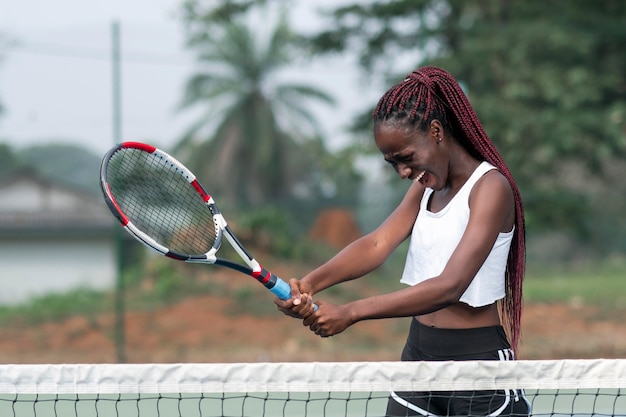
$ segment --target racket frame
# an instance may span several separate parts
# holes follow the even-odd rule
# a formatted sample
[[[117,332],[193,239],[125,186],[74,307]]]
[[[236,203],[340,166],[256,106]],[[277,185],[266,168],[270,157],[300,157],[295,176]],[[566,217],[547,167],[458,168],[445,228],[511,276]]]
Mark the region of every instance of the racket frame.
[[[157,147],[139,142],[122,142],[109,150],[103,158],[100,170],[100,182],[105,201],[109,209],[129,234],[149,248],[169,258],[190,263],[214,264],[230,268],[253,277],[278,297],[284,300],[291,298],[291,289],[287,283],[266,269],[254,258],[250,254],[238,240],[228,225],[224,217],[219,210],[212,196],[208,194],[199,182],[194,174],[175,158]],[[192,255],[177,253],[159,243],[136,226],[126,215],[116,201],[107,180],[107,168],[108,162],[114,154],[125,149],[136,149],[166,160],[171,170],[184,177],[187,181],[201,196],[207,208],[212,214],[216,235],[212,248],[203,255]],[[226,259],[218,257],[217,253],[221,246],[224,236],[231,246],[243,261],[245,265]]]

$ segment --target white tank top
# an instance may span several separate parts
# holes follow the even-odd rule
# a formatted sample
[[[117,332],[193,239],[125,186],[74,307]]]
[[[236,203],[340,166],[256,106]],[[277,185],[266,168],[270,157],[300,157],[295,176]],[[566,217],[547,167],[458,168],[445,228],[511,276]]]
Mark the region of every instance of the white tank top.
[[[469,201],[469,195],[475,183],[487,172],[495,167],[487,162],[482,162],[471,175],[466,182],[445,208],[436,213],[428,211],[428,203],[433,191],[430,187],[426,189],[421,201],[420,210],[413,228],[410,244],[402,277],[401,282],[412,286],[431,278],[440,275],[458,244],[467,226],[470,214]],[[505,271],[510,247],[515,228],[509,232],[499,234],[495,243],[487,258],[460,299],[460,301],[474,307],[485,306],[505,297]]]

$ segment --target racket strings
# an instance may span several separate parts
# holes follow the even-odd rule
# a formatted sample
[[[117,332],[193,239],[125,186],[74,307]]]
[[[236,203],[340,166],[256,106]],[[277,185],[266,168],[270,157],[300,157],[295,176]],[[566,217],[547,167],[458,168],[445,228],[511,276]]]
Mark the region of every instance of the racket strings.
[[[217,228],[214,222],[212,213],[208,208],[200,195],[177,167],[165,158],[136,149],[122,148],[112,156],[107,169],[107,181],[118,206],[135,226],[158,243],[172,251],[185,255],[203,255],[213,247],[217,238]]]

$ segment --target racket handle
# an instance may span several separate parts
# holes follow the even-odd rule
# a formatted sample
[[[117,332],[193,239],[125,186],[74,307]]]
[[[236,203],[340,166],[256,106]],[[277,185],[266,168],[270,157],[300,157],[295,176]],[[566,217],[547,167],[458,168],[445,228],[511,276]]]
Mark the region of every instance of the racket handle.
[[[291,298],[291,289],[288,283],[281,279],[276,276],[276,281],[274,286],[269,290],[282,300],[287,300]],[[319,308],[316,304],[312,304],[315,311]]]
[[[291,298],[291,290],[289,284],[276,276],[276,280],[274,286],[269,290],[273,293],[279,298],[283,300],[287,300]]]

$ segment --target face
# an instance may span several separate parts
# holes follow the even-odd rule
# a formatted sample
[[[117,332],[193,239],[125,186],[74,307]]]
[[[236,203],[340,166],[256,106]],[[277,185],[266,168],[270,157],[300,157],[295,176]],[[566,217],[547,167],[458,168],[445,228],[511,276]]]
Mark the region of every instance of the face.
[[[436,190],[444,187],[447,176],[447,169],[441,144],[438,140],[443,132],[436,126],[432,126],[425,131],[382,123],[375,128],[375,141],[384,158],[396,171],[402,179],[408,179],[415,182],[419,182],[425,186]]]

